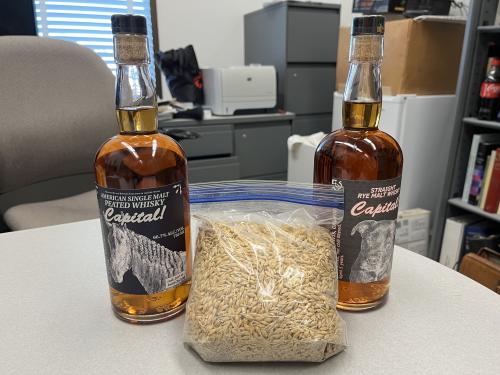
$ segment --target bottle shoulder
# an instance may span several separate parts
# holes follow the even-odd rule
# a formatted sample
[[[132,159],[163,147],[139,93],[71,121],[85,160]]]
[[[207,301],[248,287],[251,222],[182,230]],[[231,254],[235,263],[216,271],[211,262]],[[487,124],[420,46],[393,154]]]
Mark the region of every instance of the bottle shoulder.
[[[485,82],[492,83],[498,83],[500,79],[500,66],[494,65],[492,65],[488,71],[486,75],[486,77]]]
[[[147,149],[151,149],[152,157],[156,154],[160,157],[169,151],[185,159],[185,153],[181,146],[174,140],[170,137],[166,135],[158,133],[154,133],[152,134],[118,134],[110,138],[101,145],[96,154],[96,160],[101,157],[116,152],[134,153],[138,149],[144,150]],[[162,152],[158,153],[158,149],[162,149]]]
[[[403,164],[403,154],[399,145],[393,137],[383,131],[375,130],[355,130],[341,129],[326,136],[317,149],[315,155],[315,182],[322,183],[330,183],[333,178],[352,180],[386,180],[401,176]]]
[[[339,129],[327,135],[320,143],[318,147],[318,151],[334,148],[347,148],[354,152],[358,152],[375,151],[379,149],[391,149],[400,153],[402,153],[401,148],[397,141],[389,134],[380,130],[359,130]]]
[[[97,153],[94,163],[96,182],[99,186],[120,189],[135,189],[150,188],[167,185],[181,181],[187,181],[187,160],[181,147],[172,139],[166,135],[156,134],[138,134],[134,135],[120,134],[111,138],[103,144]]]

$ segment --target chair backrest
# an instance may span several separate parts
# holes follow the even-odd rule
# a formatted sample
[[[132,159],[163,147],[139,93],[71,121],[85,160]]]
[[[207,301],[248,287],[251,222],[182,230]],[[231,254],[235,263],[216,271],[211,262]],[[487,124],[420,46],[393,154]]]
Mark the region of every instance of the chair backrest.
[[[118,130],[114,110],[114,76],[103,61],[92,51],[75,43],[39,37],[19,36],[2,36],[0,40],[0,194],[9,191],[38,182],[55,178],[91,172],[96,151],[103,142]]]

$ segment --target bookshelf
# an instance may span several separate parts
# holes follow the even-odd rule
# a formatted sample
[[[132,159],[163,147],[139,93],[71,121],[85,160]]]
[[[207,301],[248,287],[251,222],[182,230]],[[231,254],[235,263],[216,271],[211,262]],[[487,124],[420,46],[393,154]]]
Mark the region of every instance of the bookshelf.
[[[467,124],[479,127],[492,129],[500,131],[500,122],[493,121],[489,121],[481,120],[477,118],[473,117],[465,117],[464,119],[463,117],[463,122]]]
[[[461,209],[477,215],[500,223],[500,215],[487,212],[476,206],[469,204],[465,202],[460,198],[452,198],[448,200],[449,204]]]
[[[487,25],[485,26],[478,26],[478,31],[484,33],[500,33],[500,26],[496,25]]]
[[[465,202],[461,199],[473,135],[484,133],[500,133],[500,122],[486,121],[476,118],[478,108],[480,87],[485,75],[488,57],[488,45],[492,42],[500,43],[500,26],[494,24],[498,4],[499,0],[471,0],[465,33],[456,93],[457,97],[457,107],[450,133],[452,147],[447,155],[442,155],[448,159],[448,167],[440,205],[435,209],[433,238],[431,239],[430,256],[438,261],[445,224],[448,217],[472,213],[489,220],[500,223],[500,215],[492,214],[484,211],[478,207]]]

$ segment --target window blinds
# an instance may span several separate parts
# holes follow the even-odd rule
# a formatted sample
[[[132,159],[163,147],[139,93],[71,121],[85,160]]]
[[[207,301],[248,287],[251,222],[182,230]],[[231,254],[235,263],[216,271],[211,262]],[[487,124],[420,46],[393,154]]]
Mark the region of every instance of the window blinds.
[[[153,52],[150,0],[86,0],[82,1],[68,0],[53,1],[49,0],[34,0],[38,36],[54,38],[74,42],[91,49],[102,58],[110,69],[115,73],[116,68],[113,57],[113,47],[110,16],[114,14],[122,14],[131,13],[147,17],[149,45],[150,51]],[[150,71],[154,76],[153,61]]]

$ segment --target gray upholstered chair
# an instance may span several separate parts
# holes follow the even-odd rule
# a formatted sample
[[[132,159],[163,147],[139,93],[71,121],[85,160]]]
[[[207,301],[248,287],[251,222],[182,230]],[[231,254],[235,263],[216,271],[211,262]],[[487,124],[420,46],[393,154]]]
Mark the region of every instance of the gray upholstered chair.
[[[2,36],[0,40],[0,210],[7,225],[11,230],[17,230],[89,219],[98,217],[96,198],[94,190],[93,166],[94,156],[100,144],[117,131],[114,109],[114,77],[103,61],[89,49],[69,42],[38,37],[17,36],[13,37]]]

